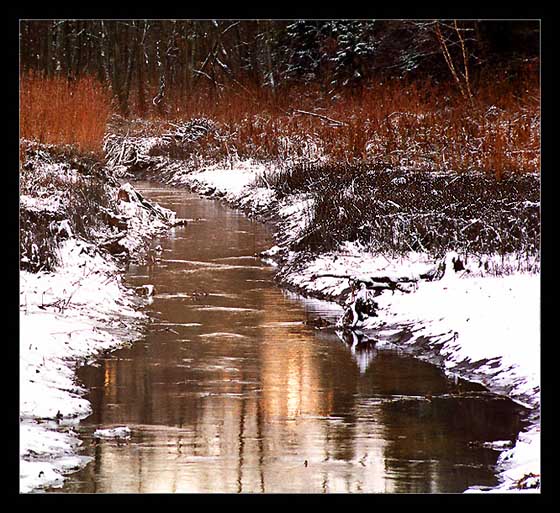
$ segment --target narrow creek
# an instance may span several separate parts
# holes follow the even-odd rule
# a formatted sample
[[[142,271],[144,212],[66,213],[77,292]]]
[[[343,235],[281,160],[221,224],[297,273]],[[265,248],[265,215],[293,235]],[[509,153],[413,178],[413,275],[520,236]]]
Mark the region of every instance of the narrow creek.
[[[417,492],[462,492],[471,485],[490,486],[497,484],[495,465],[499,452],[481,443],[496,440],[515,440],[522,419],[509,401],[481,392],[479,387],[449,381],[437,367],[392,350],[376,349],[373,344],[354,351],[331,329],[314,329],[313,320],[319,317],[337,318],[341,309],[325,302],[307,300],[282,290],[273,281],[274,269],[253,255],[273,245],[271,230],[238,212],[183,190],[142,182],[134,185],[149,198],[191,220],[187,226],[175,228],[154,243],[163,246],[161,262],[145,266],[130,266],[126,278],[131,285],[153,284],[157,293],[146,309],[152,319],[140,341],[78,371],[79,379],[88,389],[94,412],[76,428],[84,442],[84,453],[95,458],[84,469],[69,476],[63,488],[51,491],[76,493],[209,492]],[[93,439],[95,429],[128,425],[133,432],[129,441]]]

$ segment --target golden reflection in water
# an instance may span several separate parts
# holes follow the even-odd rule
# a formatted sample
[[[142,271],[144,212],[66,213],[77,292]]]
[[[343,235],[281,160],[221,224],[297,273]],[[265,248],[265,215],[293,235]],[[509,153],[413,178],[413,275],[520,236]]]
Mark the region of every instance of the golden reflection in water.
[[[386,479],[384,452],[385,443],[379,435],[380,427],[374,422],[350,422],[328,418],[334,413],[340,384],[326,376],[338,365],[346,365],[345,373],[360,376],[352,356],[340,344],[340,355],[333,353],[326,359],[319,356],[312,333],[300,325],[289,325],[295,314],[281,307],[277,290],[266,290],[261,298],[264,329],[262,339],[256,339],[257,375],[248,375],[231,363],[214,374],[220,391],[199,398],[197,404],[191,403],[198,413],[193,422],[183,427],[180,435],[172,430],[167,434],[157,431],[160,427],[148,428],[142,435],[141,447],[110,447],[104,444],[100,449],[101,473],[108,476],[100,480],[104,492],[168,493],[173,492],[358,492],[363,491],[392,492],[392,482]],[[117,400],[117,361],[107,360],[104,377],[105,398],[109,403]],[[223,340],[223,354],[235,354],[234,341]],[[336,356],[343,358],[338,363],[331,360]]]
[[[235,338],[220,340],[219,354],[234,358],[225,363],[213,361],[212,343],[206,342],[191,354],[194,358],[220,363],[221,368],[201,376],[205,389],[201,394],[194,388],[171,387],[172,394],[162,394],[157,387],[165,378],[153,368],[147,373],[140,363],[134,363],[132,371],[119,377],[117,360],[106,360],[103,378],[104,403],[128,403],[118,395],[120,390],[132,390],[138,399],[125,407],[147,410],[137,417],[143,425],[133,427],[133,441],[124,445],[102,442],[95,449],[96,461],[88,467],[97,492],[167,493],[174,492],[377,492],[415,491],[396,487],[395,472],[387,440],[395,437],[372,406],[365,420],[357,414],[360,383],[369,367],[370,358],[355,359],[344,344],[333,341],[325,355],[319,351],[319,343],[311,329],[293,322],[305,320],[302,309],[283,298],[278,288],[263,286],[252,298],[247,290],[240,299],[255,303],[239,305],[259,310],[259,319],[250,319],[258,329],[251,345],[239,345]],[[225,220],[228,243],[240,245],[240,218],[229,214]],[[429,464],[432,491],[437,491],[438,464]],[[168,360],[181,360],[180,344],[172,344],[174,354],[164,356]],[[161,401],[169,404],[172,415],[165,419],[160,417]],[[208,210],[196,215],[210,218],[215,215],[213,203],[206,203]],[[183,241],[171,239],[172,248],[181,254]],[[234,330],[234,326],[222,327],[217,319],[216,331]],[[235,357],[253,360],[236,365]],[[219,237],[222,231],[214,230],[207,237]],[[214,321],[209,315],[204,322],[205,328]],[[187,292],[199,286],[189,281]],[[232,281],[231,288],[236,292],[240,284]],[[200,343],[193,335],[192,344]]]
[[[320,357],[312,333],[300,326],[291,326],[281,324],[294,319],[293,313],[279,307],[276,291],[265,290],[263,296],[264,324],[275,327],[266,332],[271,340],[263,340],[259,347],[260,377],[262,385],[261,404],[265,437],[265,459],[267,464],[263,472],[263,482],[275,491],[287,491],[339,492],[367,490],[390,491],[390,487],[384,478],[383,453],[385,444],[379,437],[362,431],[376,431],[370,426],[349,426],[328,418],[335,413],[335,400],[339,383],[328,377],[336,363]],[[358,372],[348,354],[341,351],[342,362],[349,366],[348,373]],[[356,465],[356,459],[368,453],[369,462],[376,462],[375,466]],[[344,455],[340,453],[340,445],[349,446],[349,450]],[[274,454],[283,454],[285,458],[273,458]]]
[[[286,326],[281,324],[293,320],[293,312],[289,312],[279,307],[276,295],[266,289],[263,298],[263,323],[275,327],[266,329],[269,340],[263,340],[259,347],[260,377],[263,388],[261,402],[264,416],[266,421],[276,418],[284,418],[293,420],[302,415],[317,416],[329,416],[332,408],[332,393],[324,393],[321,384],[321,363],[317,357],[316,350],[310,342],[309,333],[302,333],[302,326]]]
[[[104,372],[104,396],[106,401],[110,403],[115,403],[117,400],[117,396],[118,388],[117,384],[118,372],[118,365],[117,360],[109,359],[105,361]]]

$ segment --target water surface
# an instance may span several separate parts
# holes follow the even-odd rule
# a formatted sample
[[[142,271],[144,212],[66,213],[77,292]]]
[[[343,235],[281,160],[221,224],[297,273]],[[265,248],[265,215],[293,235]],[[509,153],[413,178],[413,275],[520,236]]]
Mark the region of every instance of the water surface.
[[[129,349],[119,350],[95,365],[82,368],[78,375],[88,390],[94,413],[77,428],[85,442],[83,452],[95,458],[85,469],[70,476],[61,492],[311,492],[461,492],[472,485],[495,486],[495,464],[499,452],[481,445],[485,441],[515,439],[520,421],[510,402],[484,393],[471,393],[477,388],[450,382],[438,368],[393,350],[376,348],[374,343],[352,347],[331,330],[312,327],[318,316],[335,320],[341,311],[328,303],[300,298],[279,288],[273,281],[274,269],[254,256],[274,243],[269,229],[224,206],[181,190],[141,183],[136,185],[143,194],[191,221],[152,243],[163,247],[160,262],[145,266],[131,266],[125,278],[133,285],[153,284],[157,293],[146,310],[152,318],[144,337]],[[93,440],[93,430],[126,424],[133,430],[130,441]]]

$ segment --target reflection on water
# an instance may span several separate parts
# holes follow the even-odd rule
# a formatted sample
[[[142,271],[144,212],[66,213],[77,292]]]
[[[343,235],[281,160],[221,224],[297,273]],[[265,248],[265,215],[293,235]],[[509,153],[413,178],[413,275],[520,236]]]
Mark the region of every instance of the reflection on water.
[[[133,348],[117,351],[97,365],[81,369],[80,377],[89,390],[94,413],[79,426],[86,452],[94,457],[93,463],[69,478],[62,492],[459,492],[471,485],[495,485],[493,467],[499,453],[469,442],[514,438],[519,428],[519,419],[509,403],[471,392],[449,382],[437,368],[390,350],[376,348],[376,344],[326,329],[314,329],[310,321],[320,314],[334,320],[341,310],[323,302],[303,300],[274,286],[274,270],[253,256],[273,243],[266,228],[223,206],[180,191],[143,184],[146,194],[184,217],[199,220],[173,229],[169,236],[153,242],[165,248],[161,264],[131,267],[126,278],[132,284],[154,283],[156,294],[148,309],[154,320]],[[133,430],[130,441],[92,440],[95,428],[126,424]]]

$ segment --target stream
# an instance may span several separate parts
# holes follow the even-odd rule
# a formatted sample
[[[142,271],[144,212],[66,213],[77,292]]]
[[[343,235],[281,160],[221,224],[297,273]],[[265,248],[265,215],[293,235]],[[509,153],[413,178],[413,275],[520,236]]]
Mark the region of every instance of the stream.
[[[477,385],[449,380],[439,368],[393,349],[376,348],[374,343],[351,346],[332,329],[315,328],[317,318],[336,320],[342,311],[337,305],[303,298],[280,288],[274,281],[275,269],[254,255],[274,245],[271,229],[214,200],[205,199],[181,189],[142,182],[133,185],[148,198],[190,220],[186,226],[175,227],[151,245],[162,245],[161,261],[149,265],[129,267],[125,281],[134,286],[153,284],[156,292],[146,311],[151,319],[143,337],[130,348],[121,349],[78,371],[79,380],[88,390],[94,412],[77,426],[85,454],[94,458],[84,469],[68,476],[63,487],[50,492],[79,493],[254,492],[293,493],[354,492],[421,493],[462,492],[470,486],[492,487],[497,484],[495,464],[500,453],[484,442],[515,439],[521,427],[521,415],[510,400],[490,394]],[[95,429],[127,425],[131,430],[130,440],[94,439]]]

